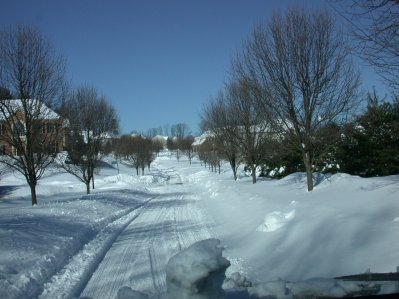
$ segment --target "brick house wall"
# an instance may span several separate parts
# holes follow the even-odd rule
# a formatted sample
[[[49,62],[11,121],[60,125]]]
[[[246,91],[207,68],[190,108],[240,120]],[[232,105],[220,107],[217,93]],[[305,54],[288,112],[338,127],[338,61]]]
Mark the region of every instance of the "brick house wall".
[[[24,142],[24,130],[25,132],[24,115],[20,110],[16,110],[15,117],[12,121],[5,121],[0,119],[0,155],[18,155],[25,145]],[[43,138],[48,143],[43,145],[46,149],[52,152],[59,152],[64,150],[66,141],[65,138],[64,121],[61,117],[48,107],[44,107],[51,112],[52,118],[45,119],[38,121],[37,126],[41,127],[37,129],[38,138]],[[19,138],[22,143],[18,146],[10,144],[11,143],[6,140],[12,138],[10,134],[19,134]],[[58,118],[54,117],[56,114]]]

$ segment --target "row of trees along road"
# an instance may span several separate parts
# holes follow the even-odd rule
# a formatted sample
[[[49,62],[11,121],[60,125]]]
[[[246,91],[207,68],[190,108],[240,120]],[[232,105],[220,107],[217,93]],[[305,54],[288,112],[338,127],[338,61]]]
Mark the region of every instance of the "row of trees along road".
[[[251,170],[254,184],[256,180],[255,168],[266,158],[273,158],[276,150],[275,143],[283,138],[291,150],[300,153],[307,176],[307,187],[310,192],[313,188],[313,165],[331,148],[339,134],[331,134],[320,143],[323,131],[337,123],[344,123],[359,103],[358,91],[359,83],[359,75],[353,66],[343,33],[337,29],[331,17],[325,12],[306,13],[302,8],[291,9],[284,15],[275,14],[267,24],[255,27],[252,33],[232,62],[231,79],[209,105],[205,107],[202,117],[202,128],[211,132],[226,147],[225,154],[234,170],[237,166],[237,151]]]
[[[120,138],[114,141],[114,152],[117,159],[122,158],[133,167],[136,169],[136,174],[139,175],[139,170],[141,169],[143,175],[146,166],[149,170],[151,164],[154,160],[157,152],[159,152],[161,147],[160,143],[156,140],[154,141],[148,138],[138,135],[133,136],[131,135],[122,135]]]
[[[42,177],[46,169],[54,163],[60,145],[66,137],[69,159],[62,159],[62,166],[87,184],[87,192],[92,181],[94,168],[99,160],[100,146],[107,133],[117,131],[118,121],[114,108],[92,87],[81,87],[72,92],[66,82],[65,75],[66,65],[64,57],[58,54],[50,42],[42,33],[35,29],[24,25],[20,25],[0,32],[0,111],[1,127],[0,142],[12,150],[5,150],[0,157],[0,162],[23,175],[31,189],[31,195],[32,205],[37,204],[36,187],[38,182]],[[44,123],[50,119],[51,123]]]
[[[185,155],[189,159],[189,163],[191,164],[193,156],[193,149],[192,145],[194,141],[194,137],[190,133],[189,126],[185,123],[178,123],[171,126],[171,135],[173,136],[167,138],[166,145],[167,149],[172,152],[175,152],[177,160],[179,160],[181,154]]]
[[[259,163],[270,168],[284,166],[284,173],[307,170],[308,190],[312,189],[311,173],[315,170],[320,171],[340,166],[340,171],[363,176],[398,174],[399,164],[397,131],[399,126],[398,109],[398,97],[394,95],[398,92],[399,52],[398,32],[399,22],[399,6],[395,1],[377,0],[334,1],[335,10],[348,21],[350,45],[345,43],[344,35],[335,29],[330,17],[324,13],[318,13],[311,23],[302,11],[292,11],[284,16],[275,15],[268,25],[255,28],[252,34],[232,64],[231,80],[203,111],[202,120],[203,129],[209,131],[211,136],[199,149],[200,158],[214,162],[221,158],[229,160],[234,173],[236,165],[242,161],[248,164],[251,158],[245,148],[233,136],[244,141],[244,131],[248,136],[250,126],[245,126],[245,122],[237,121],[231,101],[235,94],[231,92],[231,85],[237,84],[250,85],[253,93],[260,101],[255,101],[251,109],[263,110],[263,120],[255,123],[252,136],[263,139]],[[374,69],[393,91],[393,100],[380,100],[374,91],[367,94],[368,106],[359,116],[351,117],[360,99],[357,95],[358,75],[350,65],[349,49]],[[257,113],[251,112],[245,119],[256,118]],[[248,98],[242,101],[242,108],[247,107]],[[265,132],[261,133],[264,122],[267,126]],[[336,78],[341,79],[335,83]]]

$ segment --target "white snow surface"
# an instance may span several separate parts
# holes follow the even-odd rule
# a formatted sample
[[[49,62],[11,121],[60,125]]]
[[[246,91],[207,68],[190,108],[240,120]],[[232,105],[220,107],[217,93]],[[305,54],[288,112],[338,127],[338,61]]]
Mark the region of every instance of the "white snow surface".
[[[49,170],[37,186],[38,206],[31,207],[29,188],[21,175],[3,170],[0,179],[0,298],[58,298],[75,297],[108,298],[123,297],[127,294],[154,296],[166,290],[166,264],[172,256],[196,242],[213,237],[221,240],[224,256],[232,264],[227,270],[227,276],[238,273],[258,285],[250,292],[274,290],[285,292],[283,281],[299,281],[322,278],[361,273],[370,268],[372,272],[393,272],[399,264],[399,175],[367,179],[343,174],[328,176],[317,175],[315,191],[306,192],[306,176],[299,172],[280,180],[261,180],[255,185],[241,170],[238,181],[234,181],[228,165],[223,165],[221,175],[204,168],[195,158],[191,165],[184,159],[177,160],[165,153],[156,159],[151,169],[146,175],[137,177],[133,169],[119,162],[119,175],[112,158],[106,159],[95,179],[96,188],[91,195],[84,195],[85,186],[74,177],[56,168]],[[341,287],[333,284],[330,293],[341,293]]]
[[[214,299],[223,298],[223,292],[222,285],[225,278],[225,270],[231,263],[222,256],[223,249],[220,245],[220,240],[214,239],[207,239],[195,243],[189,247],[181,251],[170,259],[166,267],[167,294],[165,297],[169,299],[206,299],[210,298]]]

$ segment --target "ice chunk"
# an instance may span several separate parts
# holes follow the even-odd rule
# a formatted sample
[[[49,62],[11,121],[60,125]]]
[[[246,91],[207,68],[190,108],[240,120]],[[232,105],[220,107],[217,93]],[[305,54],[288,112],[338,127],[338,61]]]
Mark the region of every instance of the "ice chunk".
[[[179,299],[188,298],[195,299],[216,298],[223,298],[222,284],[225,278],[225,269],[230,266],[230,262],[222,256],[223,249],[220,245],[220,240],[214,239],[207,239],[194,244],[172,257],[169,261],[166,268],[167,298]]]
[[[271,298],[288,299],[293,298],[293,297],[284,280],[279,279],[272,281],[259,284],[258,284],[253,287],[248,288],[248,291],[251,296],[250,298]]]

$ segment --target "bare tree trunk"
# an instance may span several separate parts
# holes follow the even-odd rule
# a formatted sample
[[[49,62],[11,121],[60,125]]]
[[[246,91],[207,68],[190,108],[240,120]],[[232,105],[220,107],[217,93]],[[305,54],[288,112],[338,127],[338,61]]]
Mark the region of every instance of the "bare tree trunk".
[[[237,173],[236,169],[233,169],[233,172],[234,180],[237,181]]]
[[[92,189],[94,190],[95,189],[94,180],[94,174],[92,177]]]
[[[233,173],[234,180],[237,181],[237,168],[235,160],[232,160],[231,162],[231,166]]]
[[[253,185],[254,184],[257,182],[256,173],[256,169],[254,164],[252,162],[251,165],[251,172]]]
[[[304,165],[306,170],[307,182],[307,187],[308,191],[312,191],[314,187],[313,180],[313,171],[312,164],[308,157],[309,154],[305,152],[304,154],[303,152],[303,157]]]
[[[86,183],[86,194],[90,194],[90,181],[89,181],[87,182]]]
[[[236,182],[237,178],[237,170],[236,161],[235,157],[231,157],[233,158],[229,159],[229,161],[231,168],[233,172],[234,179]]]
[[[31,196],[32,206],[33,206],[37,205],[37,201],[36,188],[36,184],[32,184],[34,183],[30,184],[29,184],[31,192]]]

